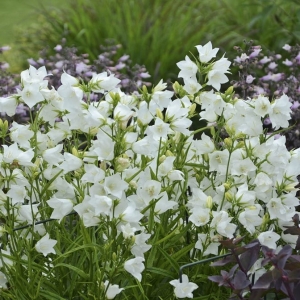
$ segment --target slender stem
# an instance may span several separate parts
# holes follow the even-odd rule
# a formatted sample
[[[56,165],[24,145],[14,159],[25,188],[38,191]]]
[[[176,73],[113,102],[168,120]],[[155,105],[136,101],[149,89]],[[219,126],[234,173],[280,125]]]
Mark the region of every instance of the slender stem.
[[[180,267],[179,272],[179,279],[180,283],[182,283],[182,279],[183,269],[195,266],[195,265],[202,264],[208,262],[213,261],[220,258],[226,257],[230,255],[232,255],[232,253],[226,253],[226,254],[213,257],[205,259],[192,263],[186,264]]]

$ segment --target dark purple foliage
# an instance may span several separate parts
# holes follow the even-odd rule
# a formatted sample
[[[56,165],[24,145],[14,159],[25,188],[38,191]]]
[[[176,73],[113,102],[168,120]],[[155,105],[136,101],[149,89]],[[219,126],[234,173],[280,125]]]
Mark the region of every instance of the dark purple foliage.
[[[269,293],[275,293],[278,299],[289,299],[296,300],[300,299],[300,256],[291,254],[293,251],[290,245],[286,245],[278,252],[265,246],[261,246],[257,239],[246,245],[238,245],[234,239],[223,241],[222,245],[233,254],[213,263],[212,266],[223,266],[234,263],[229,272],[222,270],[221,275],[209,276],[210,280],[217,283],[221,286],[230,288],[232,292],[230,299],[248,299],[253,300],[264,299],[263,297]],[[263,253],[263,259],[260,266],[265,268],[265,273],[254,281],[251,269],[261,256]]]

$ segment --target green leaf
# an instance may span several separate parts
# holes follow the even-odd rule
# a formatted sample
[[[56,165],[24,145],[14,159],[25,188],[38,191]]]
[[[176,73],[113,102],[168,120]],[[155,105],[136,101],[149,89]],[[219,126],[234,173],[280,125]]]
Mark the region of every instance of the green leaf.
[[[161,275],[165,278],[173,278],[174,276],[175,275],[171,272],[167,270],[159,268],[153,267],[149,267],[148,269],[147,267],[147,271],[150,271],[148,272]]]
[[[89,275],[87,274],[82,270],[72,265],[70,265],[63,263],[59,263],[55,265],[54,268],[60,267],[64,267],[69,269],[73,271],[79,275],[81,277],[85,279],[89,278]]]
[[[179,266],[177,262],[174,260],[172,256],[171,256],[164,250],[160,247],[157,247],[157,248],[162,254],[165,258],[166,259],[166,263],[165,263],[161,266],[163,267],[169,263],[176,271],[179,270]]]
[[[41,290],[40,292],[40,296],[42,296],[46,299],[53,300],[66,300],[66,299],[61,297],[55,293],[51,292],[47,290]]]

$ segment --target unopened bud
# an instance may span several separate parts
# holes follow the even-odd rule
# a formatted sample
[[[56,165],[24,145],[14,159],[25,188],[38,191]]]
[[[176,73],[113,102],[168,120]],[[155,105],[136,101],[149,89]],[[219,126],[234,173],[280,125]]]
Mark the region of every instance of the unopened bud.
[[[116,160],[115,170],[118,172],[122,172],[123,171],[127,168],[129,167],[130,163],[130,162],[129,158],[120,157],[119,156]]]
[[[177,95],[178,94],[179,94],[181,89],[182,89],[181,85],[176,81],[175,82],[173,85],[173,89]]]
[[[169,150],[167,150],[165,154],[167,156],[174,156],[174,154]]]
[[[225,198],[227,201],[232,202],[233,198],[232,194],[230,194],[232,193],[228,191],[226,192],[225,193]]]
[[[232,186],[228,183],[226,181],[223,185],[225,189],[225,191],[228,191],[231,187]]]
[[[114,251],[112,254],[112,261],[116,262],[117,260],[117,255]]]
[[[164,120],[164,117],[162,111],[158,108],[156,108],[156,113],[157,117],[161,119],[162,120]]]
[[[91,127],[93,128],[90,128],[89,133],[90,135],[94,136],[98,133],[99,129],[100,128],[95,127]]]
[[[299,183],[297,182],[293,182],[295,183],[291,183],[287,185],[285,185],[284,189],[286,192],[290,192],[293,191],[298,189],[294,187]]]
[[[192,115],[193,115],[196,109],[196,105],[197,107],[196,103],[194,103],[190,106],[189,110],[189,114]]]
[[[213,138],[214,136],[215,138],[215,128],[213,127],[210,128],[210,132]]]
[[[225,137],[224,142],[227,147],[227,148],[231,148],[233,143],[231,138],[226,138]]]
[[[202,155],[204,162],[208,162],[209,161],[209,157],[207,153],[206,153]]]
[[[79,157],[79,155],[78,151],[74,146],[72,149],[72,154],[77,157]]]
[[[262,223],[260,227],[261,227],[261,231],[265,231],[266,230],[270,220],[270,217],[268,213],[265,213],[263,217]]]
[[[225,92],[225,96],[228,96],[233,95],[231,94],[235,91],[234,90],[233,86],[230,86]]]
[[[211,196],[208,196],[206,200],[206,204],[207,208],[211,209],[213,205],[213,200]]]
[[[165,154],[164,156],[163,154],[159,159],[159,164],[161,164],[166,158]]]

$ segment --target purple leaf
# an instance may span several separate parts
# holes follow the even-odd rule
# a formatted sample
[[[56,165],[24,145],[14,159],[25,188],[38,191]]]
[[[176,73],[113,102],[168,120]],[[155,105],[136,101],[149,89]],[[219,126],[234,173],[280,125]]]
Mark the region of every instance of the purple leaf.
[[[238,267],[238,265],[234,265],[236,266],[233,266],[230,270],[228,274],[228,278],[232,278],[233,277],[235,272]]]
[[[297,240],[295,250],[300,250],[300,234]]]
[[[294,297],[295,295],[295,300],[300,300],[300,282],[298,282],[294,287],[293,291]]]
[[[300,271],[299,266],[298,268],[293,270],[294,271],[286,271],[289,283],[290,282],[299,282],[300,278]]]
[[[257,260],[259,257],[259,255],[260,247],[258,243],[256,244],[257,245],[253,244],[252,247],[242,254],[241,254],[239,259],[242,266],[246,273],[247,272],[248,272]]]
[[[284,226],[282,227],[287,228],[284,232],[284,234],[299,235],[300,235],[300,228],[295,226]]]
[[[218,283],[219,286],[223,286],[228,287],[230,286],[227,281],[228,280],[224,280],[223,276],[218,275],[214,275],[212,276],[208,276],[208,279],[214,282]]]
[[[223,281],[223,277],[219,275],[215,275],[211,276],[208,276],[208,279],[214,282],[219,283]]]
[[[276,269],[273,269],[273,270],[266,273],[261,276],[256,282],[252,288],[255,289],[268,289],[273,282],[277,280],[281,276],[280,272]]]
[[[275,261],[277,261],[276,264],[278,268],[283,269],[284,269],[287,259],[291,256],[292,252],[292,249],[290,245],[285,245],[280,251],[277,255]],[[272,261],[273,263],[273,260]]]
[[[229,263],[236,262],[236,260],[234,256],[230,255],[231,256],[228,256],[220,260],[216,261],[212,263],[211,262],[211,266],[223,266],[228,264]]]
[[[242,290],[249,286],[250,284],[250,282],[246,276],[241,270],[237,270],[237,271],[234,278],[233,283],[235,289],[238,290]]]
[[[254,289],[256,290],[252,290],[250,295],[249,300],[261,300],[263,295],[267,292],[266,291],[262,289]]]

